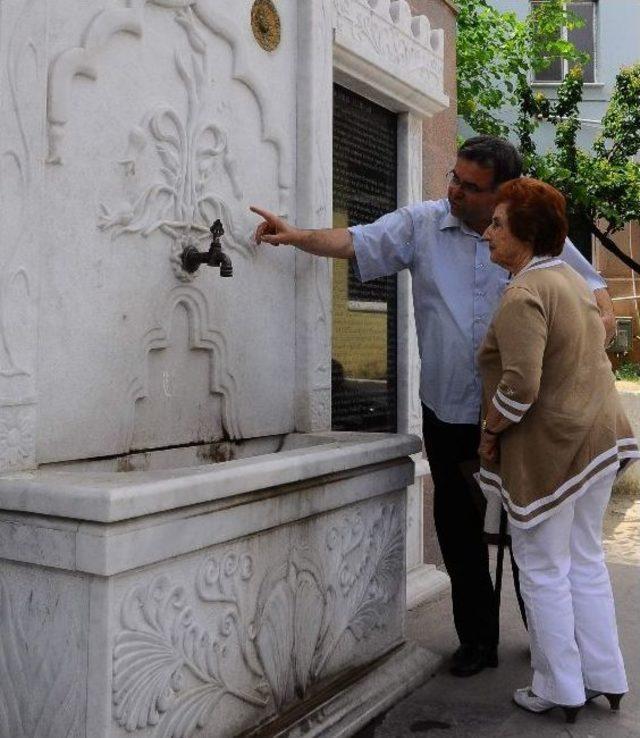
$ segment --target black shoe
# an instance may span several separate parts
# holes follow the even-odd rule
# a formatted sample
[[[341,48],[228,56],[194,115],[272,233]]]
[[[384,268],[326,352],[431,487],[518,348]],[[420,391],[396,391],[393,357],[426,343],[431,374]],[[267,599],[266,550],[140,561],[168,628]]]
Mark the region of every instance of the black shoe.
[[[489,646],[482,644],[462,644],[453,655],[450,669],[450,673],[455,676],[464,677],[475,675],[487,667],[494,668],[498,666],[497,646],[493,645]]]

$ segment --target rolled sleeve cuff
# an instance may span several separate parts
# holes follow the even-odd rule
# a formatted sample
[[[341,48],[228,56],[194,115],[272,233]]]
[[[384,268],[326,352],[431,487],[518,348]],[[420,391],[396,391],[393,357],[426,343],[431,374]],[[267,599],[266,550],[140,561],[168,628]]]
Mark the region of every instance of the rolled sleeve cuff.
[[[354,272],[358,279],[362,282],[366,282],[381,276],[376,260],[372,259],[369,251],[366,247],[362,226],[353,226],[348,229],[352,236],[355,255],[353,262]]]
[[[492,399],[493,406],[506,418],[514,423],[519,423],[522,419],[533,403],[524,403],[518,402],[508,397],[498,388]]]

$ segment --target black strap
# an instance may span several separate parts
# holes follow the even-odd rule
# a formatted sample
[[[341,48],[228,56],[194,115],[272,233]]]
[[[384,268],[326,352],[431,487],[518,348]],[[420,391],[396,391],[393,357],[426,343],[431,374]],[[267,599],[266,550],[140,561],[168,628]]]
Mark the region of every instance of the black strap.
[[[519,576],[519,569],[514,558],[509,536],[507,536],[507,524],[508,518],[506,510],[502,507],[501,512],[498,539],[498,546],[495,579],[495,586],[496,604],[499,611],[500,607],[505,548],[508,544],[509,549],[513,575],[514,587],[521,616],[524,625],[528,630],[527,620],[524,602],[521,594]]]
[[[507,525],[507,515],[506,511],[503,507],[501,510],[498,540],[498,546],[495,579],[495,590],[497,607],[500,607],[502,583],[504,558],[504,552],[507,541],[506,535]]]

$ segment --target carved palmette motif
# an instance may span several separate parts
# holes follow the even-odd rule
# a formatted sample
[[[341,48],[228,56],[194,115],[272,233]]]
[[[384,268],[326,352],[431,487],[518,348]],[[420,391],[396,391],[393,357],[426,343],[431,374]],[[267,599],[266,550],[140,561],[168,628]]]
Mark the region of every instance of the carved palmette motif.
[[[171,584],[167,577],[159,576],[146,587],[137,587],[130,591],[122,606],[122,623],[124,628],[116,640],[114,651],[114,676],[113,683],[114,717],[128,731],[158,724],[165,714],[158,735],[173,738],[191,736],[194,730],[206,724],[217,705],[225,695],[232,695],[248,703],[263,706],[267,701],[258,691],[238,689],[229,684],[221,668],[220,652],[221,644],[220,638],[207,632],[196,622],[191,608],[187,605],[183,588]],[[193,678],[187,683],[188,674]]]
[[[328,531],[324,550],[293,545],[282,558],[263,567],[259,584],[253,581],[258,575],[253,557],[245,552],[208,555],[199,566],[191,596],[207,611],[207,623],[216,622],[217,630],[199,624],[186,591],[163,575],[131,589],[123,602],[121,616],[122,629],[116,638],[113,653],[113,696],[115,720],[129,731],[156,725],[159,738],[187,738],[210,722],[223,699],[236,699],[267,715],[305,696],[311,684],[320,681],[340,647],[368,637],[373,631],[384,628],[391,606],[396,604],[404,572],[404,540],[403,513],[398,505],[383,505],[367,527],[358,514]]]
[[[25,629],[23,622],[39,618],[24,618],[27,607],[31,615],[36,609],[33,589],[23,610],[11,599],[8,587],[0,576],[0,736],[19,738],[38,736],[43,738],[76,737],[80,735],[81,697],[82,693],[77,651],[70,647],[62,632],[52,633],[53,623],[56,619],[56,606],[49,601],[42,609],[43,627]]]

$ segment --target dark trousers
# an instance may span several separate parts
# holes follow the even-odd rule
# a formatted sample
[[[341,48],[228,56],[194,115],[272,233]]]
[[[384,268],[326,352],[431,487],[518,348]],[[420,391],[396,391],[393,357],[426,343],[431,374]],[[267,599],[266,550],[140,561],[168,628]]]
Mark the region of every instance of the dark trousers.
[[[482,505],[463,470],[477,459],[477,449],[479,442],[479,425],[453,424],[440,421],[431,410],[423,406],[423,437],[434,484],[434,515],[436,531],[447,572],[451,580],[454,624],[461,643],[494,645],[498,643],[499,625],[498,607],[489,569],[488,547],[483,536],[484,517]]]

